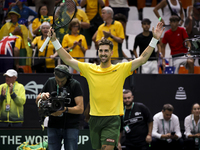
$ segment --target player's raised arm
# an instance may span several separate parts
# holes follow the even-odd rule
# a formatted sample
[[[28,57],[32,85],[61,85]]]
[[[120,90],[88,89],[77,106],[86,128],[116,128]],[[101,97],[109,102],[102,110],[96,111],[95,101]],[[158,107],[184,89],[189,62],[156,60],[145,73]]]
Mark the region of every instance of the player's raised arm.
[[[149,58],[155,47],[156,47],[157,43],[159,40],[164,30],[163,25],[163,23],[161,22],[159,22],[154,30],[154,26],[152,29],[153,37],[150,43],[149,44],[149,45],[140,56],[141,57],[139,57],[136,59],[132,61],[132,64],[131,71],[135,70],[137,68],[143,64],[146,63],[146,62]]]
[[[57,41],[56,35],[53,29],[51,27],[48,34],[48,36],[52,39],[50,39],[52,43],[53,44],[55,49],[60,57],[63,61],[63,62],[76,70],[80,72],[79,68],[78,67],[78,61],[76,60],[72,57],[71,56],[61,45],[58,40]]]

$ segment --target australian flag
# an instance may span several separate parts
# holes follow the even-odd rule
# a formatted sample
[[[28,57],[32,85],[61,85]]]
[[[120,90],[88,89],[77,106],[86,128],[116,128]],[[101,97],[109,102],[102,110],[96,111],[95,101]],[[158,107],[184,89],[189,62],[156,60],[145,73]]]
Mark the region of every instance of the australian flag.
[[[2,58],[5,57],[13,57],[13,53],[15,42],[17,38],[16,36],[5,36],[0,42],[0,72],[3,73],[7,71],[9,69],[13,69],[14,67],[14,60],[12,59],[6,58],[8,59]]]

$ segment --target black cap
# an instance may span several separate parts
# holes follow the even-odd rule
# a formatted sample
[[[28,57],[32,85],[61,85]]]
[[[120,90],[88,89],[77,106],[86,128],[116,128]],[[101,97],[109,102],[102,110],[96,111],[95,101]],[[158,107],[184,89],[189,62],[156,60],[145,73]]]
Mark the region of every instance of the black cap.
[[[142,24],[147,23],[147,24],[151,24],[151,22],[148,18],[144,18],[141,22]]]
[[[196,4],[195,2],[193,6],[197,9],[199,9],[200,7],[200,2],[196,2]]]
[[[65,65],[61,65],[63,64],[57,66],[54,68],[54,72],[55,70],[63,73],[66,74],[67,77],[71,77],[72,76],[69,72],[69,68]],[[59,77],[56,73],[55,71],[55,74]]]

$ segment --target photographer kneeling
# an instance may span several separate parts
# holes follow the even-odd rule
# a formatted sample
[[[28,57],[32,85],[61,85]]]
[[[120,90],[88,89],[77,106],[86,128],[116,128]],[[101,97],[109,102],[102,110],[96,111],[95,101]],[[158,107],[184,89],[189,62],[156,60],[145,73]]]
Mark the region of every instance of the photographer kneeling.
[[[80,84],[77,80],[73,79],[71,74],[70,74],[67,66],[63,65],[58,65],[54,70],[55,77],[52,77],[48,79],[40,93],[36,99],[36,104],[38,105],[39,109],[40,116],[44,117],[45,115],[49,116],[48,126],[47,130],[48,138],[48,144],[49,150],[57,150],[61,149],[61,144],[63,138],[64,140],[64,146],[65,150],[78,150],[78,139],[79,129],[78,131],[79,125],[79,120],[80,114],[82,114],[84,109],[83,102],[83,93]]]

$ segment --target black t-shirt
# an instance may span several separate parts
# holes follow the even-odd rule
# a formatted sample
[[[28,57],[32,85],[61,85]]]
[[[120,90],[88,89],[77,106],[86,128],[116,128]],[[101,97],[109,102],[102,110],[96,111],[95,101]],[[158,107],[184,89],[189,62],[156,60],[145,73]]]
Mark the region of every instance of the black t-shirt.
[[[80,114],[77,114],[63,113],[63,115],[62,117],[56,116],[58,117],[52,116],[50,114],[49,118],[48,127],[55,128],[78,128],[79,126],[79,122]],[[74,98],[78,96],[83,96],[83,94],[80,83],[76,80],[72,78],[70,79],[68,79],[66,85],[65,83],[64,88],[66,88],[68,94],[67,98],[71,98],[71,102],[70,103],[65,105],[67,107],[71,107],[76,106],[76,104]],[[59,96],[60,96],[63,91],[63,88],[59,88],[57,91],[57,84],[55,78],[56,77],[52,77],[48,79],[43,88],[41,91],[41,93],[44,92],[49,92],[51,95],[52,91],[57,93],[58,90]]]
[[[139,46],[139,57],[145,49],[146,49],[150,42],[153,36],[152,32],[150,31],[148,32],[150,32],[149,36],[144,36],[143,33],[138,34],[135,39],[134,48],[134,49],[138,48],[136,47]],[[155,60],[156,54],[155,50],[154,50],[151,55],[149,60],[147,61]],[[155,57],[154,58],[154,59],[151,58]]]
[[[151,113],[147,107],[144,104],[135,102],[134,103],[132,110],[130,109],[129,109],[125,111],[125,115],[122,120],[122,124],[121,127],[125,127],[127,124],[131,130],[129,133],[125,133],[126,138],[125,145],[135,146],[138,147],[143,146],[147,144],[146,141],[146,137],[148,133],[148,123],[152,122],[153,120]],[[129,115],[130,113],[131,111],[131,115]],[[123,128],[120,129],[123,130]]]

